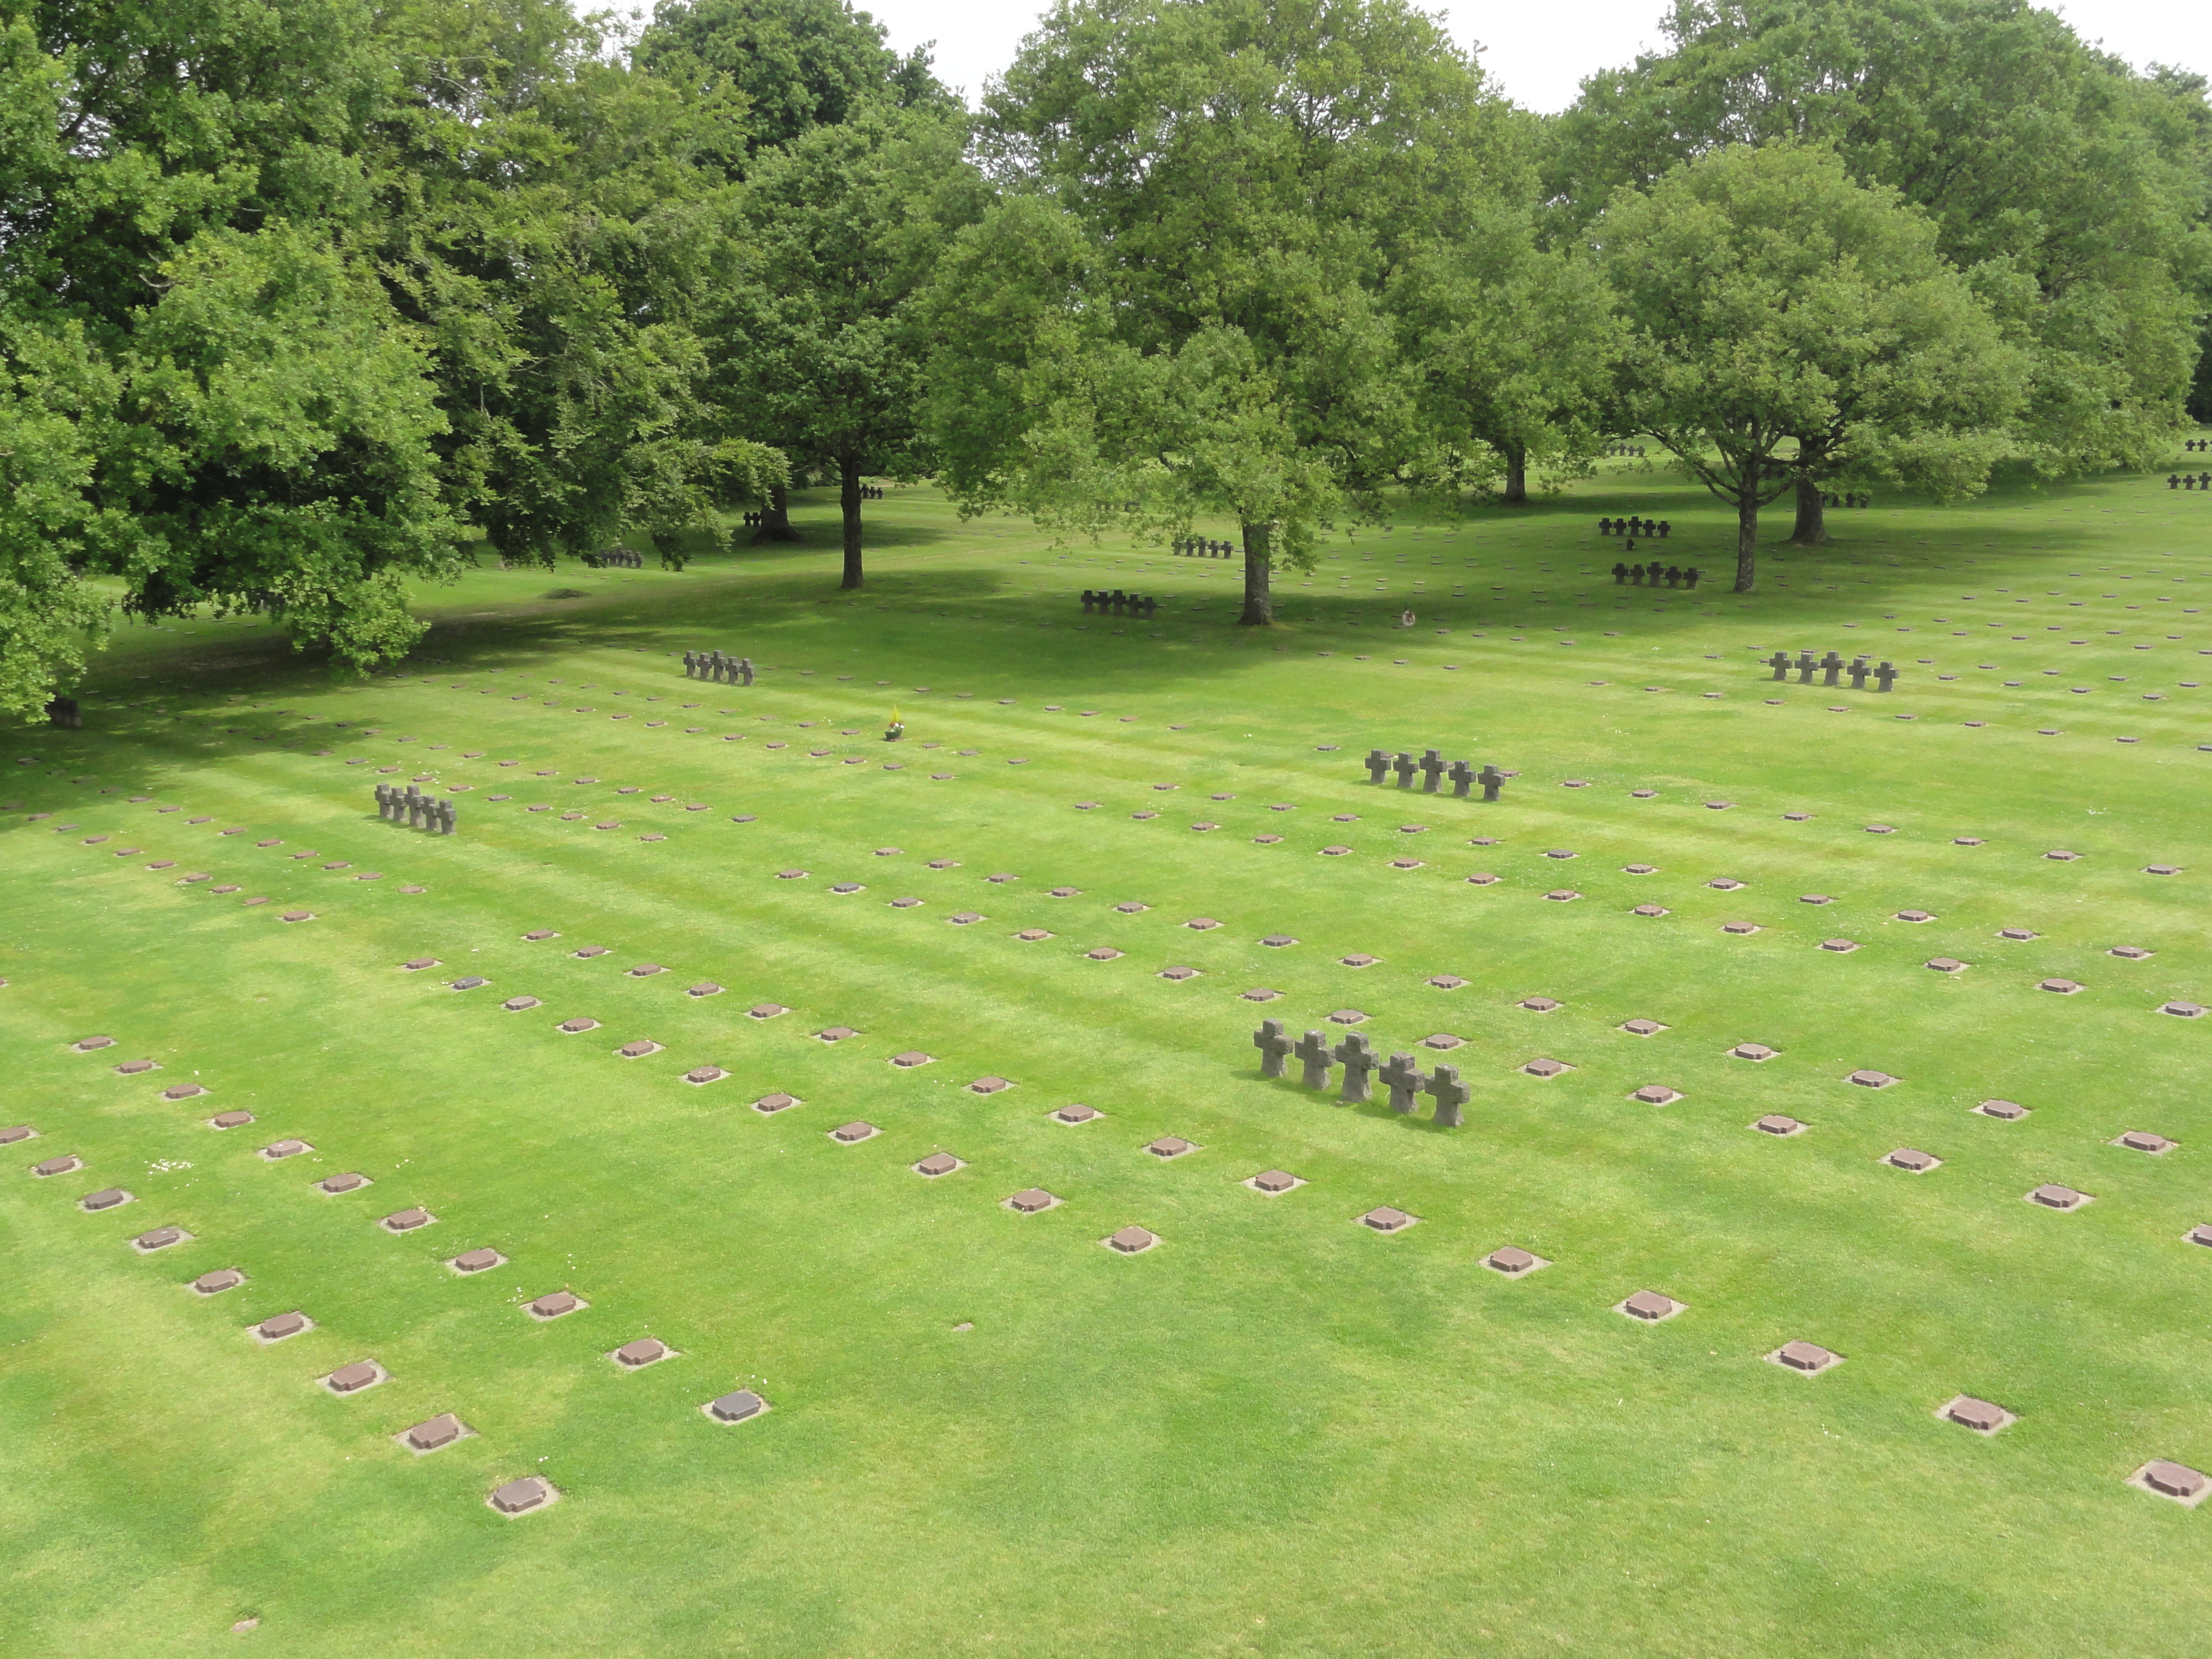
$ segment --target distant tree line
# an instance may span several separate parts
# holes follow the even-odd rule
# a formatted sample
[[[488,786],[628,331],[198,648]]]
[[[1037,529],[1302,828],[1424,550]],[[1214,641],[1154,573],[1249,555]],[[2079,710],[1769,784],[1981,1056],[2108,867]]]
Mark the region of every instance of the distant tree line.
[[[360,667],[403,654],[418,635],[405,585],[455,574],[478,540],[512,563],[640,540],[670,562],[754,506],[760,539],[787,538],[792,479],[823,474],[840,489],[844,586],[863,582],[863,477],[934,478],[968,511],[1017,510],[1054,528],[1175,538],[1203,515],[1240,526],[1248,623],[1268,622],[1272,574],[1309,563],[1322,533],[1405,501],[1517,501],[1586,471],[1610,443],[1646,434],[1736,512],[1739,589],[1753,584],[1761,507],[1788,496],[1798,544],[1823,540],[1823,495],[1882,478],[1957,497],[2005,461],[2053,475],[2156,463],[2190,416],[2212,414],[2206,345],[2212,111],[2201,78],[2160,67],[2140,75],[2017,0],[1676,0],[1662,51],[1591,79],[1565,115],[1536,118],[1501,99],[1432,16],[1398,0],[1058,0],[973,113],[847,0],[669,0],[629,35],[556,0],[0,0],[0,706],[27,716],[79,677],[114,607],[140,617],[272,605],[298,642]]]

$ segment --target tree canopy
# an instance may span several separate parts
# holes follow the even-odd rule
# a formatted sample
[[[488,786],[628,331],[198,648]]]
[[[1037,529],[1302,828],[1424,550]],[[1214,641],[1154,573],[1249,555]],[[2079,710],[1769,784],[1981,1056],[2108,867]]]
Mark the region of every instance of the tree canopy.
[[[1815,146],[1771,145],[1721,149],[1667,173],[1646,192],[1625,186],[1598,225],[1608,274],[1631,327],[1621,368],[1627,420],[1655,436],[1739,516],[1736,592],[1750,592],[1754,581],[1759,508],[1793,483],[1799,467],[1848,464],[1950,495],[1978,489],[2002,443],[2002,426],[2021,397],[2019,351],[2005,343],[1988,307],[1936,249],[1936,227],[1887,190],[1856,184],[1833,153]]]

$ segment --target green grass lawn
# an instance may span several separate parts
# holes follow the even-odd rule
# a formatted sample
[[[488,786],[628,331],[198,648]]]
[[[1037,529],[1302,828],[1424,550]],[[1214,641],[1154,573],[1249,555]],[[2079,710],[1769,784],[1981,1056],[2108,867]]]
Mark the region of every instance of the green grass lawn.
[[[0,1514],[9,1654],[1115,1655],[2183,1655],[2211,1613],[2203,1513],[2126,1484],[2150,1458],[2212,1470],[2212,1253],[2183,1237],[2212,1218],[2205,1020],[2158,1012],[2212,994],[2205,926],[2212,498],[2139,477],[1832,514],[1832,549],[1770,552],[1754,596],[1728,592],[1733,522],[1670,472],[1616,462],[1559,501],[1354,538],[1280,589],[1282,627],[1237,630],[1236,564],[1048,540],[905,489],[873,508],[869,587],[838,593],[832,501],[802,502],[806,546],[706,556],[684,572],[484,572],[420,598],[434,631],[400,672],[335,684],[252,621],[124,629],[85,694],[85,730],[21,732],[4,756],[6,1122],[32,1125],[0,1179]],[[1262,1078],[1250,1035],[1263,1016],[1338,1036],[1344,1010],[1382,1052],[1457,1065],[1474,1096],[1459,1130]],[[1517,771],[1494,805],[1370,787],[1359,758],[1379,744]],[[1665,556],[1709,573],[1696,592],[1616,587],[1600,515],[1668,517]],[[1887,655],[1906,676],[1888,696],[1771,681],[1774,649]],[[421,775],[463,804],[451,839],[380,822],[370,787]],[[716,647],[768,665],[750,690],[685,680],[680,653]],[[1154,620],[1083,617],[1085,586],[1158,593]],[[1987,1439],[1937,1415],[1961,1393],[2018,1414]],[[392,1437],[449,1410],[472,1435],[419,1457]],[[486,1495],[533,1474],[559,1500],[507,1519]],[[1764,1358],[1796,1339],[1844,1357],[1808,1376]],[[389,1380],[339,1398],[317,1379],[368,1357]],[[771,1409],[725,1426],[699,1407],[744,1387]],[[1612,1310],[1639,1289],[1686,1304],[1650,1326]],[[629,1374],[607,1356],[649,1334],[675,1355]],[[248,1327],[296,1308],[315,1328],[264,1346]],[[1552,1263],[1515,1279],[1481,1265],[1510,1244]],[[590,1306],[540,1323],[525,1304],[565,1286]],[[2045,1182],[2094,1195],[2067,1214],[2025,1201]],[[1100,1242],[1133,1224],[1161,1242],[1125,1258]],[[418,1205],[436,1224],[395,1237],[378,1218]],[[1388,1237],[1357,1219],[1380,1205],[1419,1218]],[[1306,1183],[1273,1198],[1241,1183],[1273,1168]],[[143,1255],[128,1241],[165,1224],[190,1241]],[[465,1277],[443,1264],[485,1246],[505,1263]],[[234,1266],[246,1284],[201,1297],[191,1280]],[[1061,1202],[1024,1215],[1000,1200],[1035,1185]],[[2179,1143],[2159,1156],[2112,1144],[2136,1129]],[[1943,1160],[1918,1176],[1881,1161],[1901,1146]],[[89,1214],[76,1200],[113,1185],[136,1201]]]

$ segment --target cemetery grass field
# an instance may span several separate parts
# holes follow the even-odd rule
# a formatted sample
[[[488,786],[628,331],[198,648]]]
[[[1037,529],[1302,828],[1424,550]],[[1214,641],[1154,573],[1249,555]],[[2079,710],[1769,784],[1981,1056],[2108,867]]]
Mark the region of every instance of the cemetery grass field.
[[[0,1498],[9,1653],[867,1656],[2181,1655],[2210,1620],[2206,1511],[2128,1484],[2154,1458],[2212,1471],[2212,1252],[2185,1237],[2212,1218],[2211,1021],[2159,1012],[2211,999],[2212,751],[2211,496],[2136,476],[1832,513],[1832,547],[1795,552],[1777,511],[1755,594],[1730,594],[1732,520],[1672,472],[1624,460],[1554,501],[1333,542],[1315,578],[1284,577],[1277,629],[1235,628],[1237,566],[961,520],[926,489],[872,503],[868,587],[838,592],[833,501],[800,497],[803,546],[707,555],[683,573],[490,570],[420,598],[434,632],[398,670],[341,684],[249,621],[123,628],[84,692],[85,726],[7,739],[4,1122],[33,1127],[0,1170]],[[1457,1130],[1259,1075],[1263,1017],[1457,1066],[1473,1096]],[[1370,786],[1360,758],[1377,745],[1516,770],[1496,805]],[[1670,520],[1657,554],[1708,573],[1696,592],[1616,586],[1602,514]],[[1905,676],[1889,695],[1771,682],[1775,649],[1888,656]],[[414,778],[462,803],[452,838],[380,822],[371,786]],[[686,648],[744,653],[764,670],[750,689],[686,680]],[[1082,615],[1085,586],[1158,594],[1152,622]],[[392,1437],[448,1411],[472,1432],[419,1456]],[[2017,1416],[1987,1438],[1939,1415],[1962,1394]],[[506,1518],[486,1496],[530,1474],[558,1500]],[[387,1380],[341,1398],[317,1379],[368,1358]],[[1809,1376],[1765,1358],[1794,1340],[1844,1357]],[[1654,1325],[1613,1310],[1644,1289],[1686,1305]],[[742,1388],[769,1409],[726,1425],[700,1408]],[[673,1356],[628,1373],[607,1356],[649,1335]],[[248,1328],[296,1309],[314,1328],[264,1346]],[[1482,1265],[1506,1245],[1552,1264],[1512,1279]],[[589,1305],[540,1322],[525,1304],[565,1287]],[[2069,1213],[2027,1200],[2045,1182],[2092,1195]],[[1134,1224],[1160,1242],[1126,1257],[1100,1242]],[[1271,1198],[1241,1183],[1277,1168],[1305,1183]],[[1418,1218],[1387,1237],[1358,1220],[1380,1205]],[[435,1224],[394,1236],[378,1218],[419,1205]],[[487,1246],[504,1262],[467,1276],[444,1263]]]

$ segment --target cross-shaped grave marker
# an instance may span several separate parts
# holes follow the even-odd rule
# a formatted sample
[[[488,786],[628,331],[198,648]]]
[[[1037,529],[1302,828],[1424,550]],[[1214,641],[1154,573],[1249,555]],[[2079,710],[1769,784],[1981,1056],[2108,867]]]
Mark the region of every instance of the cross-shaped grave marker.
[[[1425,1085],[1423,1091],[1431,1095],[1436,1101],[1434,1120],[1439,1127],[1460,1127],[1462,1122],[1462,1109],[1471,1100],[1471,1087],[1461,1079],[1454,1066],[1439,1063]]]
[[[1395,757],[1391,768],[1397,775],[1400,788],[1410,788],[1418,767],[1410,752],[1401,751]]]
[[[1377,1073],[1389,1090],[1389,1105],[1394,1113],[1409,1114],[1416,1110],[1418,1095],[1427,1080],[1416,1064],[1414,1056],[1407,1053],[1394,1053]]]
[[[1371,750],[1364,762],[1370,774],[1370,782],[1376,785],[1382,784],[1391,764],[1390,755],[1378,748]]]
[[[1303,1084],[1308,1087],[1324,1090],[1328,1085],[1331,1055],[1326,1033],[1317,1030],[1309,1030],[1291,1051],[1304,1066]]]
[[[1496,802],[1499,798],[1499,792],[1506,778],[1493,764],[1485,764],[1476,781],[1481,784],[1484,792],[1483,798],[1486,802]]]
[[[1455,797],[1463,799],[1468,797],[1475,776],[1474,769],[1466,760],[1462,759],[1453,762],[1448,774],[1455,785],[1454,793]]]
[[[1347,1034],[1333,1050],[1333,1058],[1346,1068],[1339,1099],[1350,1103],[1364,1103],[1371,1100],[1370,1078],[1378,1063],[1368,1036],[1356,1032]]]
[[[1269,1018],[1263,1021],[1251,1041],[1262,1053],[1262,1077],[1280,1078],[1285,1075],[1285,1060],[1294,1047],[1281,1019]]]
[[[1438,793],[1439,780],[1447,769],[1437,750],[1429,748],[1418,765],[1424,775],[1423,792],[1431,793]]]

